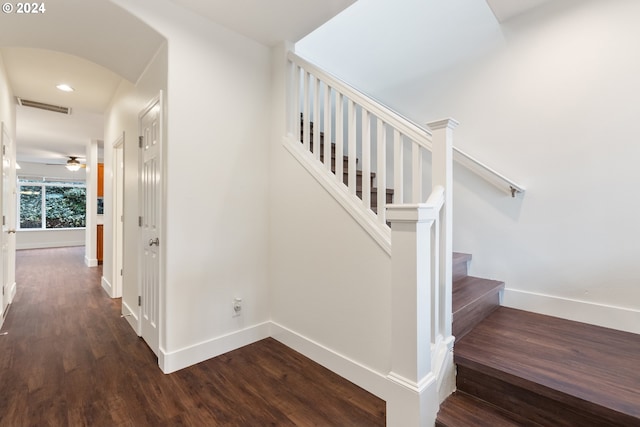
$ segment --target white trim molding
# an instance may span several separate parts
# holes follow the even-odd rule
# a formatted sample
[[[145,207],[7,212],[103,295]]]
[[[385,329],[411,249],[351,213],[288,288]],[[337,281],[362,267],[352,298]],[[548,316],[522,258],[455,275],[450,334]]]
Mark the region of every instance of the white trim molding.
[[[138,336],[140,336],[139,323],[139,318],[138,314],[140,309],[136,308],[135,310],[131,308],[123,298],[121,303],[122,305],[121,309],[122,315],[127,321]]]
[[[201,362],[266,338],[270,337],[270,322],[265,322],[247,328],[202,342],[185,348],[170,352],[161,347],[158,356],[158,363],[162,371],[167,374]]]
[[[275,322],[271,322],[271,337],[290,348],[302,354],[317,363],[382,399],[386,401],[389,396],[389,382],[386,375],[380,373],[347,357],[336,352],[310,339]]]
[[[640,334],[640,310],[631,309],[560,297],[507,288],[504,290],[503,305],[509,307],[566,319],[633,333]]]
[[[9,303],[12,303],[16,295],[17,290],[17,286],[16,282],[13,282],[10,287],[9,294]]]
[[[101,285],[104,290],[110,298],[114,298],[113,293],[113,288],[111,284],[105,276],[102,276],[101,281]]]
[[[310,151],[306,151],[302,145],[292,136],[283,138],[283,145],[287,150],[327,191],[358,223],[388,255],[391,255],[391,230],[384,224],[380,224],[375,215],[372,211],[363,209],[360,199],[355,195],[349,193],[347,187],[333,179],[319,163],[315,161],[313,155]]]
[[[86,255],[84,258],[85,265],[88,267],[96,267],[98,266],[98,262],[97,258],[88,258]]]

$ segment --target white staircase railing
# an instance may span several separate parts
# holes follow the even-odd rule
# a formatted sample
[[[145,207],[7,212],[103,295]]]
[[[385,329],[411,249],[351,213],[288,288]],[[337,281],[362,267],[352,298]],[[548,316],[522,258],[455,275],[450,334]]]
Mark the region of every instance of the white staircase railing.
[[[335,143],[336,153],[341,148],[349,155],[356,154],[361,156],[363,176],[366,168],[376,171],[377,188],[385,188],[380,185],[390,172],[386,184],[393,184],[395,201],[414,203],[420,200],[423,180],[419,179],[421,165],[418,161],[422,150],[431,151],[431,131],[416,124],[293,53],[288,53],[290,80],[293,84],[290,101],[298,100],[301,108],[290,110],[289,129],[295,136],[302,130],[303,146],[309,150],[315,140],[320,138],[319,131],[312,134],[310,128],[312,123]],[[455,161],[472,171],[485,180],[513,197],[517,194],[525,192],[525,187],[512,180],[458,148],[453,147]],[[386,170],[382,166],[385,154],[393,155],[393,160],[389,161]],[[376,203],[384,203],[384,192],[378,192]],[[301,112],[305,118],[301,130],[298,116]],[[335,173],[338,178],[343,166],[336,164]],[[368,197],[363,190],[362,203],[367,205]],[[384,216],[377,215],[380,223],[385,224]],[[355,160],[352,167],[349,163],[349,171],[355,170]],[[411,160],[403,158],[410,151]],[[374,165],[368,162],[377,157]],[[357,141],[350,145],[347,141]],[[325,146],[324,151],[331,150]],[[348,185],[354,195],[352,186]],[[314,154],[320,155],[320,150]]]
[[[433,425],[437,406],[451,381],[444,378],[453,377],[451,324],[452,272],[452,167],[454,156],[451,134],[457,123],[449,119],[429,124],[431,131],[421,128],[289,51],[288,58],[288,135],[285,146],[361,223],[391,256],[392,280],[392,331],[391,370],[387,377],[399,392],[387,400],[387,420],[389,425]],[[428,162],[426,151],[431,151],[432,175],[423,174],[423,163]]]
[[[398,203],[416,203],[426,199],[422,186],[425,181],[422,171],[423,159],[432,146],[430,133],[291,52],[288,56],[291,87],[291,104],[299,103],[299,108],[291,108],[289,112],[289,130],[292,135],[301,135],[304,149],[311,152],[317,160],[321,160],[326,169],[333,172],[338,183],[343,183],[356,201],[374,214],[380,227],[386,227],[387,188],[393,189],[393,202]],[[349,157],[345,166],[341,160],[341,152]],[[322,149],[313,149],[321,146],[321,132],[325,142],[333,142],[333,148],[330,143],[322,144]],[[371,173],[375,173],[374,186],[368,178]],[[336,153],[335,161],[331,162],[332,152]],[[357,176],[357,169],[361,169],[361,180]],[[375,185],[377,191],[371,192]]]

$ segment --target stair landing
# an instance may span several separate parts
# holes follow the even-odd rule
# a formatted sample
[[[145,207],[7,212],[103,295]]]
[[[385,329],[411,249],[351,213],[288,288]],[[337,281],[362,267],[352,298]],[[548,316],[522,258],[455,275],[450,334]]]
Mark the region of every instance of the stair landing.
[[[458,368],[458,390],[475,396],[541,425],[567,426],[616,425],[640,426],[640,336],[629,333],[504,307],[500,307],[480,323],[460,341],[456,343],[454,355]]]

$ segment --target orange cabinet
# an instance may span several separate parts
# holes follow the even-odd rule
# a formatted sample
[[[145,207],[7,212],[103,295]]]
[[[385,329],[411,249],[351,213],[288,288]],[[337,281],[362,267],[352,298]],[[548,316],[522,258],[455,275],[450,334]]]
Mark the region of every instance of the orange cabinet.
[[[102,163],[98,163],[97,168],[97,197],[103,197],[104,191],[104,164]]]
[[[97,256],[97,260],[99,264],[102,264],[103,258],[103,225],[99,224],[101,225],[97,225]]]

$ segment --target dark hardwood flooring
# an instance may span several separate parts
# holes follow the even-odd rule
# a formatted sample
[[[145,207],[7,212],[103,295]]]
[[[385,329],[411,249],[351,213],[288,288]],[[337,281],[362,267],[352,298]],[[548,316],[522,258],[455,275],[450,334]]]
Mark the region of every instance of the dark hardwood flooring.
[[[385,424],[385,402],[272,339],[264,340],[168,375],[162,373],[152,352],[120,316],[120,299],[109,299],[100,286],[101,267],[85,268],[83,262],[83,247],[20,251],[17,255],[17,274],[18,292],[2,329],[9,334],[0,338],[0,426],[294,426],[380,426]]]
[[[640,425],[640,336],[629,333],[508,308],[500,307],[480,323],[455,346],[454,354],[458,369],[458,388],[463,391],[486,395],[488,400],[500,401],[500,406],[526,414],[529,419],[536,419],[540,425],[635,425]],[[514,396],[525,390],[531,393],[527,399],[513,406]]]

